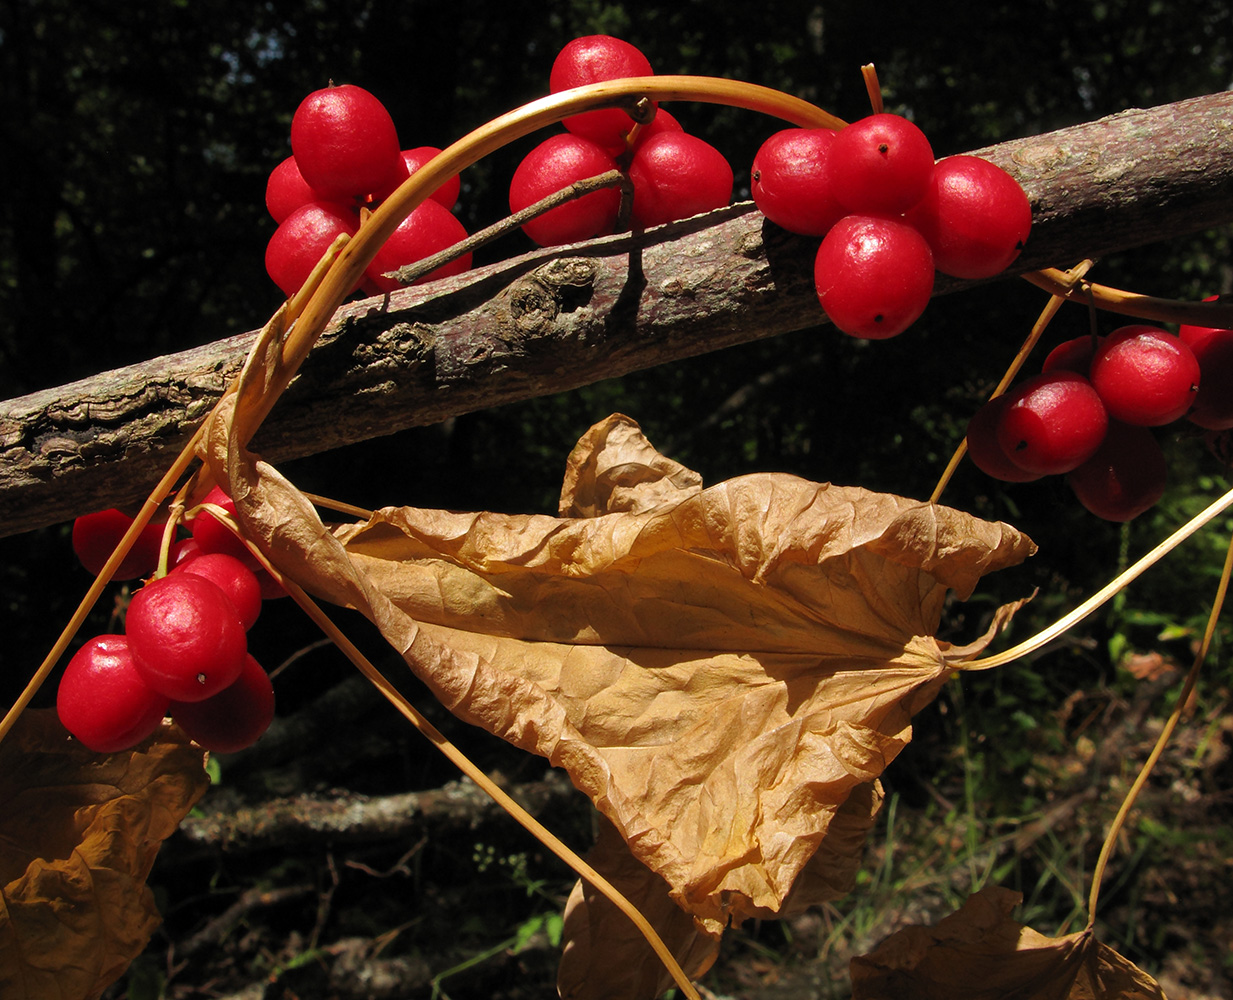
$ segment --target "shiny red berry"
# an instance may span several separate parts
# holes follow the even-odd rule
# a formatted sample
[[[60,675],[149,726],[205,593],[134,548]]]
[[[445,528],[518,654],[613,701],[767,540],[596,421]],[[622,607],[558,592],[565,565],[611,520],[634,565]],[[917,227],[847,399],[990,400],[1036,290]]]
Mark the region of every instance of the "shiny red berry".
[[[1081,503],[1088,511],[1106,520],[1121,522],[1130,520],[1154,506],[1164,494],[1167,477],[1167,462],[1162,449],[1149,428],[1112,421],[1102,444],[1092,456],[1066,476],[1067,481]]]
[[[218,552],[227,554],[239,559],[252,569],[259,565],[242,540],[226,525],[207,510],[202,509],[189,523],[193,539],[202,553]],[[213,486],[202,500],[202,504],[210,504],[219,507],[224,513],[235,517],[235,503],[219,486]]]
[[[389,273],[448,249],[466,238],[467,233],[460,220],[438,202],[430,198],[416,207],[400,224],[377,252],[365,271],[365,276],[371,287],[380,292],[392,291],[402,285],[396,280],[384,276]],[[416,284],[462,273],[470,269],[472,256],[467,253],[417,279]]]
[[[274,716],[275,698],[272,684],[266,672],[251,655],[247,655],[241,673],[231,685],[207,699],[194,702],[171,702],[169,710],[173,719],[191,739],[209,751],[217,753],[233,753],[251,746],[268,728]]]
[[[1200,384],[1191,409],[1186,416],[1192,423],[1209,430],[1224,430],[1233,428],[1233,329],[1212,329],[1209,333],[1192,341],[1191,346],[1200,369]]]
[[[515,170],[510,182],[509,203],[511,212],[516,213],[575,183],[616,169],[616,160],[599,145],[586,138],[566,133],[551,136],[528,153]],[[524,233],[541,246],[554,246],[577,242],[612,232],[621,202],[618,188],[611,187],[595,191],[561,205],[523,224]]]
[[[176,572],[149,583],[134,595],[127,612],[125,631],[134,664],[148,687],[178,702],[202,700],[230,685],[240,673],[247,650],[245,630],[237,610],[225,593],[211,580],[186,572]]]
[[[1183,417],[1195,403],[1200,384],[1200,367],[1194,353],[1180,338],[1162,329],[1148,325],[1134,324],[1116,329],[1107,336],[1092,361],[1090,378],[1111,416],[1126,423],[1148,426],[1161,426]]]
[[[1092,360],[1103,341],[1104,337],[1094,337],[1089,334],[1068,340],[1054,347],[1045,358],[1040,369],[1044,372],[1063,370],[1073,371],[1086,377],[1090,374]]]
[[[1040,474],[1026,471],[1014,463],[1002,448],[998,438],[998,428],[1001,417],[1010,399],[1004,394],[985,402],[968,423],[966,433],[967,454],[980,470],[991,477],[1005,482],[1028,482],[1041,478]]]
[[[1071,371],[1055,371],[1030,377],[1007,393],[1008,401],[998,423],[997,437],[1003,451],[1016,465],[1028,472],[1045,475],[1069,472],[1088,459],[1100,445],[1107,430],[1108,418],[1100,397],[1086,378]]]
[[[89,749],[99,753],[111,753],[127,749],[142,741],[158,728],[168,708],[168,698],[150,688],[135,667],[126,637],[121,635],[99,635],[87,641],[69,661],[59,684],[56,705],[59,719],[68,731]]]
[[[642,228],[648,228],[727,206],[731,201],[734,177],[732,168],[722,153],[699,137],[683,132],[668,131],[656,135],[637,145],[628,169],[628,174],[634,190],[632,214],[635,223]]]
[[[852,336],[871,339],[884,339],[901,333],[919,317],[927,305],[933,289],[934,271],[931,252],[922,236],[911,227],[893,219],[870,216],[847,216],[836,223],[823,239],[815,259],[815,283],[819,300],[826,314],[838,329]]]
[[[80,516],[74,520],[72,532],[72,546],[78,559],[86,570],[95,575],[99,573],[124,535],[133,524],[133,518],[114,508]],[[158,563],[164,526],[160,524],[149,524],[141,531],[129,552],[120,563],[112,577],[116,580],[129,580],[147,576],[153,573]]]
[[[433,158],[443,152],[438,147],[422,146],[411,149],[402,150],[401,156],[406,172],[399,171],[394,181],[384,189],[373,192],[374,201],[381,201],[387,197],[409,177]],[[458,175],[454,175],[438,187],[429,197],[447,209],[452,211],[458,199],[461,189],[461,180]]]
[[[343,204],[332,202],[310,202],[295,209],[281,222],[268,243],[265,255],[265,264],[268,275],[288,298],[299,289],[337,237],[342,234],[354,235],[359,227],[359,212]]]
[[[395,125],[387,110],[378,98],[361,87],[347,84],[327,87],[309,94],[293,114],[290,133],[293,154],[305,182],[325,198],[344,201],[365,197],[388,186],[404,166]]]
[[[923,131],[905,118],[887,112],[866,117],[840,130],[828,154],[830,180],[835,197],[850,213],[896,215],[907,211],[924,197],[931,181],[934,165],[933,151]]]
[[[768,219],[792,233],[822,237],[847,212],[834,197],[827,171],[827,157],[836,135],[835,130],[795,128],[777,132],[765,141],[754,158],[751,171],[751,194],[756,205]]]
[[[265,198],[267,209],[276,223],[280,223],[297,208],[310,202],[326,200],[321,193],[311,188],[303,178],[294,156],[287,156],[268,176]]]
[[[928,187],[920,201],[906,212],[905,219],[922,232],[934,253],[936,268],[946,274],[963,279],[987,278],[1003,272],[1021,252],[1031,228],[1032,212],[1028,198],[1016,180],[1003,169],[984,159],[967,154],[944,158],[934,166]]]
[[[568,89],[619,78],[652,76],[653,71],[648,59],[637,47],[619,38],[603,34],[577,37],[566,44],[555,58],[549,77],[550,92],[554,94]],[[620,108],[591,110],[565,119],[562,124],[572,133],[590,140],[613,153],[623,150],[625,136],[634,125],[633,119]]]
[[[250,629],[260,614],[263,599],[261,585],[256,574],[243,561],[227,553],[215,552],[199,554],[182,562],[173,569],[171,573],[191,573],[209,580],[215,584],[228,596],[235,608],[245,629]]]

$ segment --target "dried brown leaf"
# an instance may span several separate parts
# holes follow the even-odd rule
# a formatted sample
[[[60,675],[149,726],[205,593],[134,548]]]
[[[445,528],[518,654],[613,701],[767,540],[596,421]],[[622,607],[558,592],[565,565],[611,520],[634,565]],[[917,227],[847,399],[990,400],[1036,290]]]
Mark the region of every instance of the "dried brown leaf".
[[[910,717],[933,698],[961,655],[933,637],[949,589],[966,598],[984,573],[1022,561],[1035,547],[1015,529],[932,504],[776,474],[743,477],[708,488],[652,448],[631,419],[616,414],[589,431],[571,456],[561,509],[586,516],[560,517],[385,508],[366,522],[327,529],[293,485],[244,449],[224,406],[208,430],[208,456],[215,476],[229,485],[243,526],[280,568],[309,591],[366,614],[448,709],[565,769],[625,837],[636,857],[667,881],[675,902],[716,929],[755,914],[778,912],[853,789],[874,780],[910,738]]]
[[[97,997],[144,948],[159,919],[146,879],[159,846],[208,787],[203,752],[170,723],[133,750],[100,756],[70,739],[51,710],[27,710],[0,747],[0,995],[7,1000],[74,1000]]]
[[[1021,901],[1021,893],[990,886],[969,898],[962,907],[933,926],[909,926],[888,937],[873,953],[853,959],[850,966],[854,1000],[1006,1000],[1164,1000],[1164,993],[1155,981],[1087,930],[1057,938],[1047,937],[1013,920],[1010,914]]]

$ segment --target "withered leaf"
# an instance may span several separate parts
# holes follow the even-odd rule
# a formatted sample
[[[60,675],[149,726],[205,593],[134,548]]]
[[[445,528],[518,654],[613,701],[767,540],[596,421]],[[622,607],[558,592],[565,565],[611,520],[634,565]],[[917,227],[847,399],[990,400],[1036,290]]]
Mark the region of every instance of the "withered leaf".
[[[971,896],[960,909],[931,927],[911,926],[892,934],[871,954],[854,958],[850,964],[854,1000],[1001,1000],[1164,1000],[1164,993],[1152,978],[1086,930],[1054,939],[1014,921],[1011,914],[1022,898],[1020,893],[998,887],[989,887]]]
[[[581,880],[574,886],[565,909],[564,949],[558,974],[558,993],[568,1000],[632,1000],[656,997],[673,985],[672,976],[629,919],[598,891]],[[597,844],[586,860],[633,902],[658,932],[686,973],[695,979],[705,973],[718,955],[721,934],[700,919],[690,916],[670,899],[667,883],[637,860],[611,824],[601,819]],[[846,894],[854,887],[863,845],[882,803],[881,783],[873,782],[857,787],[836,813],[820,845],[778,913],[767,913],[767,917],[781,917]]]
[[[948,590],[967,598],[983,574],[1025,559],[1035,546],[1014,528],[932,504],[779,474],[745,476],[703,490],[695,477],[654,451],[631,419],[616,414],[589,431],[573,454],[562,507],[565,517],[385,508],[365,522],[327,528],[293,484],[242,447],[245,400],[259,398],[265,353],[255,349],[240,392],[212,418],[205,451],[213,473],[231,491],[243,527],[277,566],[308,591],[367,615],[445,705],[461,717],[565,768],[626,840],[636,858],[668,882],[672,899],[713,931],[756,914],[777,913],[821,843],[835,814],[856,787],[873,781],[911,738],[910,718],[988,637],[958,651],[934,638]]]
[[[145,947],[160,919],[145,881],[159,847],[208,787],[203,751],[191,744],[181,731],[167,722],[155,735],[130,751],[100,756],[71,740],[52,710],[27,710],[0,747],[0,995],[9,1000],[87,1000],[98,996]]]

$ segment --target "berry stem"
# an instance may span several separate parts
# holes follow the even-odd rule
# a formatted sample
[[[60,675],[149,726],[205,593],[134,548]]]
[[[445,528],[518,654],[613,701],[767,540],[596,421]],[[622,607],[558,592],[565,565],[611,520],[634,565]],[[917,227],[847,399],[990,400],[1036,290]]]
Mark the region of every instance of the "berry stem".
[[[539,216],[556,207],[595,191],[611,187],[621,187],[624,200],[626,188],[632,188],[625,174],[616,169],[588,178],[581,179],[510,216],[473,234],[443,251],[382,275],[407,286],[422,276],[515,230],[524,223]]]
[[[1066,272],[1051,268],[1021,275],[1029,282],[1053,294],[1062,296],[1069,301],[1078,301],[1106,311],[1147,320],[1217,327],[1233,327],[1233,302],[1208,301],[1204,302],[1183,301],[1149,296],[1084,281],[1075,286],[1067,286]]]
[[[304,492],[303,495],[314,505],[325,509],[355,517],[361,520],[371,520],[375,512],[360,507],[315,494]]]
[[[884,106],[882,91],[874,63],[869,63],[861,66],[861,72],[868,95],[873,114],[883,114]]]
[[[1108,830],[1093,872],[1088,904],[1088,931],[1094,926],[1101,885],[1106,867],[1128,815],[1173,733],[1197,682],[1200,671],[1209,651],[1220,614],[1223,609],[1233,568],[1233,538],[1231,538],[1218,587],[1202,641],[1180,691],[1175,704],[1156,742],[1126,795]]]

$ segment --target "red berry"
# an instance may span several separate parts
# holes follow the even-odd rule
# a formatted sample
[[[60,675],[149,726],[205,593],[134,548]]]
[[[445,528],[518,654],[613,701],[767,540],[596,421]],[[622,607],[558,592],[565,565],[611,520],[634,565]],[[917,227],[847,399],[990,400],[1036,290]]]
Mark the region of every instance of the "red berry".
[[[291,149],[304,180],[326,199],[345,200],[365,197],[375,191],[387,188],[404,166],[395,125],[383,104],[367,90],[354,85],[329,86],[309,94],[294,113],[291,126]]]
[[[267,209],[276,223],[280,223],[297,208],[310,202],[327,200],[304,181],[294,157],[288,155],[271,173],[268,178],[265,197]]]
[[[292,296],[301,286],[339,234],[355,235],[359,224],[358,212],[341,203],[311,202],[297,208],[281,222],[268,243],[265,255],[265,266],[270,277],[288,297]]]
[[[216,552],[200,554],[181,563],[172,572],[192,573],[215,583],[230,599],[245,629],[250,629],[259,615],[262,603],[262,592],[260,583],[256,575],[244,562],[228,554]]]
[[[616,169],[616,160],[596,143],[572,134],[559,134],[548,138],[527,154],[516,169],[511,180],[509,198],[511,212],[518,212],[578,181]],[[620,192],[614,187],[595,191],[554,208],[523,225],[525,233],[540,246],[553,246],[577,242],[612,232],[620,206]]]
[[[734,176],[730,164],[718,150],[698,137],[682,132],[667,131],[654,136],[637,146],[628,170],[634,193],[632,212],[635,224],[647,228],[706,212],[728,205],[731,200]]]
[[[1031,206],[1025,193],[1013,177],[995,164],[976,156],[960,155],[945,158],[934,166],[931,180],[922,199],[906,213],[906,220],[921,231],[933,250],[937,269],[954,277],[972,279],[992,277],[1006,269],[1020,253],[1028,237],[1032,220]]]
[[[1005,482],[1028,482],[1041,478],[1040,474],[1028,472],[1015,464],[1006,454],[998,440],[997,432],[1000,419],[1010,399],[1005,394],[986,401],[971,419],[966,430],[966,440],[969,457],[980,470],[991,477]]]
[[[1091,362],[1096,352],[1103,341],[1104,337],[1094,337],[1089,334],[1066,341],[1053,348],[1046,357],[1042,365],[1042,372],[1062,370],[1072,371],[1087,377],[1090,372]]]
[[[405,173],[400,170],[394,182],[383,189],[373,191],[374,200],[381,201],[387,197],[408,178],[435,156],[443,152],[438,147],[422,146],[401,151],[401,158],[406,169]],[[435,190],[429,197],[447,209],[452,211],[458,199],[462,187],[459,175],[454,175]]]
[[[795,128],[777,132],[765,141],[754,158],[751,171],[751,191],[754,202],[768,219],[791,232],[811,236],[823,236],[846,212],[834,198],[826,169],[827,157],[836,134],[834,130]]]
[[[366,269],[365,276],[372,287],[382,293],[402,287],[399,282],[383,275],[445,250],[467,238],[467,233],[462,224],[450,211],[434,200],[429,199],[416,207],[402,222],[376,254]],[[471,267],[472,255],[468,253],[417,279],[418,284],[465,272]]]
[[[838,329],[852,336],[883,340],[902,332],[923,313],[932,293],[934,274],[931,253],[923,237],[908,225],[888,218],[865,216],[848,216],[840,220],[823,239],[815,259],[815,282],[819,300],[827,315]]]
[[[632,44],[608,35],[592,35],[575,38],[565,45],[556,56],[550,72],[549,84],[551,93],[614,79],[651,76],[653,71],[645,55]],[[566,118],[562,123],[571,133],[588,139],[611,151],[624,149],[624,138],[635,122],[619,108],[593,110]]]
[[[1194,403],[1199,388],[1200,368],[1193,351],[1177,337],[1158,327],[1136,324],[1119,328],[1108,335],[1092,360],[1090,380],[1104,402],[1110,416],[1126,423],[1148,426],[1167,424],[1184,416]]]
[[[1093,456],[1068,474],[1067,481],[1084,507],[1097,516],[1110,521],[1122,522],[1130,520],[1155,505],[1164,493],[1167,476],[1167,464],[1163,451],[1151,431],[1144,427],[1111,421],[1104,441]]]
[[[273,687],[267,673],[251,655],[247,655],[238,678],[228,687],[207,699],[194,702],[171,702],[169,711],[174,720],[190,738],[207,750],[218,753],[233,753],[251,746],[267,730],[274,715],[275,703]]]
[[[168,552],[168,566],[172,569],[202,554],[202,550],[196,540],[190,536],[173,542]]]
[[[1030,377],[1011,391],[997,428],[998,442],[1006,455],[1017,465],[1026,471],[1043,475],[1067,473],[1087,460],[1098,448],[1106,433],[1108,417],[1100,398],[1086,378],[1074,372],[1055,371]]]
[[[247,649],[245,630],[235,606],[218,586],[206,578],[185,572],[177,572],[154,581],[135,593],[126,616],[126,635],[136,668],[150,688],[177,701],[195,701],[207,698],[233,683],[242,668]]]
[[[123,536],[133,523],[133,518],[116,509],[109,509],[75,518],[72,531],[72,546],[79,561],[93,576],[99,573]],[[164,526],[160,524],[150,524],[143,529],[113,575],[114,580],[129,580],[147,576],[154,571],[158,563]]]
[[[866,117],[840,130],[829,152],[828,162],[832,188],[835,196],[850,213],[895,215],[905,212],[922,199],[928,189],[934,168],[934,156],[929,141],[918,127],[903,117],[886,112]]]
[[[1181,340],[1193,349],[1219,328],[1199,326],[1192,324],[1181,324],[1178,330],[1178,335]],[[1217,302],[1223,298],[1219,295],[1212,295],[1204,298],[1203,302]]]
[[[168,698],[152,690],[141,677],[133,662],[127,639],[119,635],[102,635],[89,639],[72,658],[66,667],[57,691],[57,713],[62,724],[85,746],[98,753],[112,753],[132,747],[150,735],[158,728],[168,708]]]
[[[633,139],[632,148],[635,152],[641,145],[654,136],[667,132],[684,132],[683,127],[675,117],[660,107],[651,122],[639,129]],[[613,154],[618,156],[626,151],[622,149]]]
[[[269,571],[262,567],[253,571],[260,586],[263,601],[287,597],[288,593],[282,585],[276,581]]]
[[[194,517],[190,524],[191,535],[202,553],[220,552],[230,555],[240,560],[253,569],[259,564],[244,542],[223,523],[207,510],[203,510]],[[203,499],[201,503],[219,506],[225,513],[235,517],[235,502],[215,485]]]
[[[1233,428],[1233,329],[1212,329],[1207,335],[1192,339],[1191,346],[1200,370],[1200,382],[1193,406],[1186,417],[1200,427],[1211,430],[1223,430]]]

